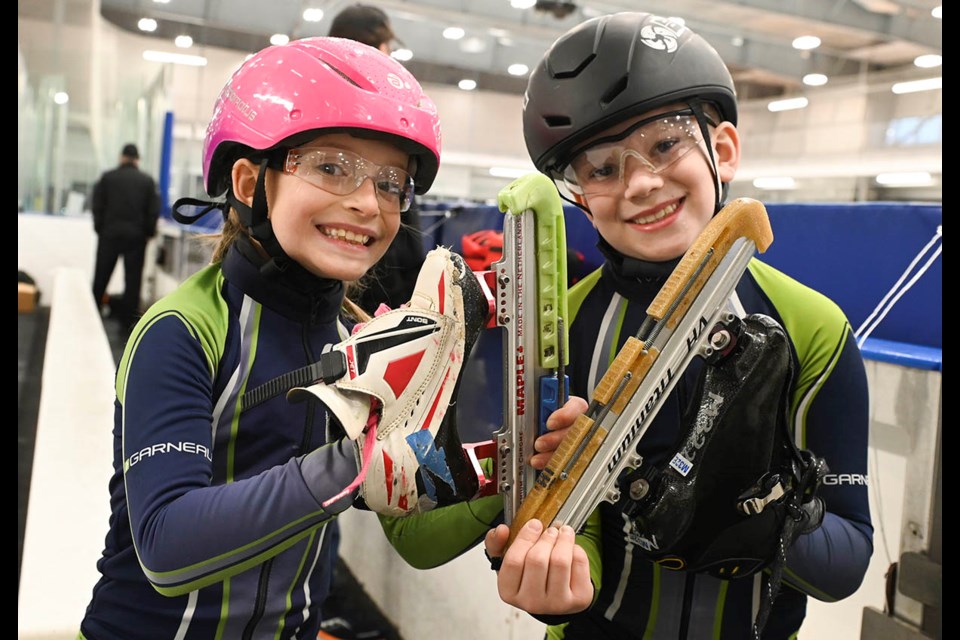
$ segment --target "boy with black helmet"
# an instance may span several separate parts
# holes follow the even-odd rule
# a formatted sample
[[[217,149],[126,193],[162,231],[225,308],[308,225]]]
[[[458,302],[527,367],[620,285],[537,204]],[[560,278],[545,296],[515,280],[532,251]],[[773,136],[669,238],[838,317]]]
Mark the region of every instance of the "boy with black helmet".
[[[625,493],[616,504],[602,503],[575,538],[569,527],[543,529],[536,519],[527,523],[504,554],[508,530],[501,524],[485,535],[486,554],[499,559],[498,586],[502,599],[549,622],[547,636],[554,639],[784,639],[795,637],[805,615],[807,594],[828,602],[846,597],[859,588],[873,550],[866,482],[868,401],[865,371],[851,328],[841,310],[825,297],[755,259],[739,282],[733,302],[742,314],[766,315],[786,330],[789,368],[782,377],[780,406],[755,406],[745,397],[743,413],[773,432],[782,423],[786,438],[824,458],[832,475],[816,496],[806,496],[787,552],[782,587],[775,599],[767,571],[729,580],[657,564]],[[571,290],[570,368],[572,395],[589,397],[625,339],[636,334],[648,306],[687,249],[721,207],[740,160],[736,97],[732,78],[713,47],[676,20],[643,13],[621,13],[588,20],[559,38],[532,73],[524,100],[523,123],[528,151],[537,168],[553,179],[564,198],[580,207],[596,227],[605,264]],[[647,466],[668,462],[682,434],[689,409],[701,405],[697,385],[703,367],[689,366],[636,448]],[[446,560],[431,545],[412,546],[400,549],[416,566],[433,566]],[[495,504],[471,504],[473,518],[496,524]],[[463,525],[462,541],[476,534],[476,524]],[[410,532],[415,522],[391,523],[392,529]]]

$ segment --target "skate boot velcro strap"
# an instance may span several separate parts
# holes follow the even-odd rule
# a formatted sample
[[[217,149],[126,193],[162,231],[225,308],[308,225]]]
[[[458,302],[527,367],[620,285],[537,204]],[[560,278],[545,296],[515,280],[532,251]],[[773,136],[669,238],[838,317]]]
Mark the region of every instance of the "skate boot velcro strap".
[[[471,498],[475,486],[467,487],[461,480],[461,467],[470,469],[456,434],[456,420],[446,419],[455,395],[465,355],[464,287],[480,287],[460,256],[440,247],[428,253],[409,305],[375,317],[333,348],[345,354],[347,374],[330,384],[319,383],[290,390],[287,397],[293,402],[314,396],[324,403],[357,446],[359,459],[369,459],[369,468],[361,488],[363,501],[370,510],[394,516],[429,510],[441,503]],[[362,436],[372,412],[379,413],[372,457]],[[468,322],[477,332],[486,318],[479,317]],[[473,300],[476,292],[470,289],[467,298]]]
[[[347,373],[345,354],[338,351],[331,351],[321,355],[318,361],[310,365],[281,375],[243,394],[241,402],[241,411],[245,411],[287,391],[292,388],[320,380],[326,383],[333,382]]]

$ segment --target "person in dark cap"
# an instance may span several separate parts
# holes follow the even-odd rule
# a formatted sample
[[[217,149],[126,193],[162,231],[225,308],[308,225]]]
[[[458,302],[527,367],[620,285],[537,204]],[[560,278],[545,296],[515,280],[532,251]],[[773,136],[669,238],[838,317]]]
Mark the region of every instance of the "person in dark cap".
[[[346,8],[335,16],[328,35],[334,37],[341,37],[357,41],[378,49],[389,55],[391,51],[390,43],[396,39],[387,14],[376,6],[361,4],[356,4]]]
[[[359,291],[356,295],[358,304],[368,313],[374,314],[382,303],[391,308],[397,308],[410,299],[417,276],[425,258],[419,212],[419,203],[415,200],[409,209],[401,214],[401,226],[396,238],[382,259],[359,284]],[[345,8],[334,17],[328,35],[357,41],[378,49],[388,55],[397,40],[387,14],[378,7],[367,4],[354,4]]]
[[[139,152],[136,144],[128,143],[122,147],[119,166],[102,174],[93,189],[92,204],[94,227],[98,240],[92,293],[99,309],[104,303],[104,295],[118,259],[123,255],[125,282],[124,294],[121,301],[110,304],[111,314],[126,328],[132,327],[139,313],[142,277],[147,241],[156,234],[160,205],[160,199],[156,183],[152,177],[139,169]]]

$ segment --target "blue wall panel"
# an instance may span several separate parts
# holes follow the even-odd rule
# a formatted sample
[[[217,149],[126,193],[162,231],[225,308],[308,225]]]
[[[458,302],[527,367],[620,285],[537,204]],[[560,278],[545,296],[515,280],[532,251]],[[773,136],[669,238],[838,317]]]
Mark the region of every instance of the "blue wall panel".
[[[859,328],[935,235],[942,222],[942,206],[936,205],[890,203],[864,203],[860,204],[780,204],[767,207],[774,233],[774,242],[762,258],[770,264],[827,295],[842,307],[855,329]],[[942,259],[937,257],[929,269],[895,304],[870,335],[875,338],[942,349]],[[918,268],[933,254],[931,248],[920,261]]]
[[[767,206],[775,241],[761,259],[830,297],[845,311],[854,329],[859,328],[942,225],[942,206],[892,203],[866,203],[862,204],[783,204]],[[940,370],[942,366],[942,260],[937,256],[929,269],[890,309],[862,347],[865,357],[925,369]],[[473,418],[460,424],[464,442],[487,440],[502,422],[501,363],[502,329],[483,331],[466,368],[460,400],[460,414]],[[452,207],[442,211],[423,209],[424,246],[429,249],[440,243],[459,252],[463,235],[482,229],[502,230],[503,215],[493,206]],[[597,234],[583,213],[570,205],[565,215],[568,246],[581,252],[589,268],[600,266],[602,257],[595,247]],[[921,257],[920,266],[933,254],[932,248]]]
[[[942,206],[936,205],[891,203],[858,203],[854,204],[767,204],[775,241],[761,259],[831,298],[844,310],[855,330],[863,323],[937,231],[942,222]],[[937,258],[926,273],[898,300],[872,333],[871,338],[942,348],[942,260]],[[460,250],[462,236],[481,229],[502,229],[503,216],[494,205],[470,207],[455,207],[446,211],[449,217],[436,216],[436,210],[424,209],[422,221],[427,233],[423,241],[428,249],[440,244]],[[581,252],[589,269],[600,266],[602,257],[596,247],[596,232],[584,214],[573,206],[567,206],[565,215],[568,246]]]

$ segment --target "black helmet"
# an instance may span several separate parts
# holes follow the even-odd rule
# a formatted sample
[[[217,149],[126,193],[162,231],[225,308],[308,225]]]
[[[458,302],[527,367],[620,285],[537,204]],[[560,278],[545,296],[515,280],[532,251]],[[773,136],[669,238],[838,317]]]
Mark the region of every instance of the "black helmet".
[[[733,80],[725,64],[711,45],[674,19],[636,12],[625,12],[588,20],[564,34],[551,47],[530,76],[524,99],[523,130],[528,151],[537,169],[546,173],[569,160],[569,153],[585,140],[623,120],[671,103],[696,101],[712,103],[719,112],[722,120],[737,123],[737,104]]]

